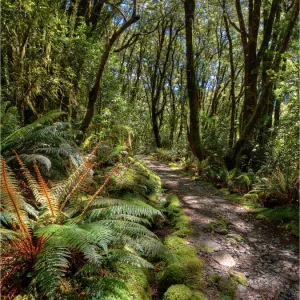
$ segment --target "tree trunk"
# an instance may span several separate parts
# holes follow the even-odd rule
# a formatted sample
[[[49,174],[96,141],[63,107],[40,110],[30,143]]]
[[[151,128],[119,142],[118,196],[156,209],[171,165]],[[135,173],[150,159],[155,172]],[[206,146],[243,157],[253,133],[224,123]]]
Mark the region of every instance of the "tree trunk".
[[[189,122],[189,126],[187,130],[188,138],[191,149],[195,157],[200,161],[204,159],[204,153],[200,135],[199,105],[198,92],[195,69],[194,61],[193,40],[193,23],[195,7],[195,0],[185,0],[184,4],[185,14],[186,43],[186,56],[187,84],[189,102],[190,116]]]
[[[89,93],[89,97],[87,106],[87,110],[84,118],[80,127],[82,134],[77,136],[77,140],[79,143],[83,141],[84,135],[90,124],[94,115],[95,104],[97,100],[100,89],[101,80],[111,49],[115,42],[122,34],[129,27],[140,19],[140,17],[136,15],[134,10],[132,17],[127,21],[116,31],[113,34],[106,44],[104,52],[102,55],[97,73],[96,79],[92,88]]]

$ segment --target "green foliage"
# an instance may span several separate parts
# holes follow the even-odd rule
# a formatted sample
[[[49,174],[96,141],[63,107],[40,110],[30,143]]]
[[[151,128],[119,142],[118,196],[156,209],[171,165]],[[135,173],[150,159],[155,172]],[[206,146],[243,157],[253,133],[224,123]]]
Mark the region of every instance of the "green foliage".
[[[38,163],[43,167],[44,173],[51,177],[59,177],[58,174],[63,176],[67,173],[65,160],[69,158],[77,163],[82,161],[79,155],[79,151],[73,142],[69,139],[73,138],[74,132],[68,123],[58,122],[48,126],[47,124],[63,114],[60,110],[55,110],[49,112],[32,123],[25,126],[24,127],[6,128],[11,123],[4,123],[1,127],[2,140],[1,147],[1,155],[10,163],[15,158],[10,149],[15,149],[27,166],[32,166]],[[6,112],[4,116],[5,118],[9,112]]]
[[[4,212],[1,218],[6,220],[6,226],[11,230],[2,230],[7,241],[6,245],[1,249],[3,257],[9,256],[4,268],[5,275],[4,282],[21,282],[22,284],[16,288],[15,293],[23,288],[36,289],[39,296],[45,295],[50,299],[63,292],[61,284],[68,287],[70,268],[81,274],[80,279],[84,282],[86,278],[101,277],[94,283],[97,288],[97,293],[91,286],[87,288],[86,293],[93,297],[106,294],[108,284],[116,280],[108,280],[101,275],[100,268],[113,263],[120,262],[132,265],[141,268],[152,268],[151,264],[141,257],[149,255],[154,256],[164,252],[163,246],[152,232],[147,229],[143,224],[150,224],[145,219],[161,215],[159,211],[145,204],[141,206],[126,200],[91,197],[84,201],[77,199],[75,191],[85,178],[83,174],[87,171],[90,157],[73,173],[65,186],[56,197],[46,185],[37,169],[38,183],[19,160],[30,186],[34,189],[35,201],[43,202],[47,197],[48,204],[37,212],[35,219],[31,219],[30,214],[23,209],[28,206],[18,188],[14,176],[2,160],[1,174],[3,178],[1,182],[1,205]],[[17,279],[12,271],[17,269],[20,278]],[[65,204],[63,210],[61,203]],[[23,248],[28,249],[23,253]],[[11,253],[16,253],[12,258]],[[28,281],[28,276],[33,279]],[[4,289],[2,293],[8,293]]]
[[[268,207],[268,200],[273,199],[278,199],[280,202],[280,204],[294,204],[298,202],[299,186],[299,172],[298,168],[293,172],[289,172],[292,170],[286,169],[283,173],[278,167],[275,173],[274,172],[267,177],[263,177],[258,180],[257,184],[255,184],[254,189],[257,193],[261,192],[265,193],[266,197],[264,205]]]

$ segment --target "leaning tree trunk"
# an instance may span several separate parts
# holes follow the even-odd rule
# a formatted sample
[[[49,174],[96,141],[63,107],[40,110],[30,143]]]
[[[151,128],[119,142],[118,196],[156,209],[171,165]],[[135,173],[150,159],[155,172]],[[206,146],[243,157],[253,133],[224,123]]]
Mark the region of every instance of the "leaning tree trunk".
[[[190,115],[189,124],[187,132],[189,143],[192,151],[195,157],[199,160],[203,160],[204,157],[203,148],[200,136],[199,104],[198,91],[196,80],[195,67],[194,62],[193,39],[193,23],[195,7],[195,0],[185,0],[184,4],[185,14],[186,43],[186,60],[187,82],[187,86],[189,102]]]
[[[115,42],[122,34],[125,30],[140,19],[140,17],[136,15],[134,10],[132,17],[127,21],[116,31],[113,34],[108,41],[105,47],[104,53],[102,54],[95,82],[90,92],[89,93],[89,97],[87,106],[87,110],[84,118],[80,127],[82,134],[77,136],[77,140],[79,143],[82,142],[85,133],[89,126],[94,115],[95,104],[97,100],[99,94],[101,83],[102,76],[111,50]]]

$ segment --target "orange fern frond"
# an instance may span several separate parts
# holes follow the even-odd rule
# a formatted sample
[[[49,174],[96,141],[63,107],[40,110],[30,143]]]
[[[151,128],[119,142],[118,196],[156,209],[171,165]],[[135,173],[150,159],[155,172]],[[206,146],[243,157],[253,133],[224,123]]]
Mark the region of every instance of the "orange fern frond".
[[[52,216],[54,217],[57,215],[58,209],[58,205],[57,201],[52,193],[52,192],[48,187],[41,174],[37,165],[34,165],[35,170],[37,174],[37,176],[38,182],[41,188],[41,190],[47,201],[48,207],[50,211]]]
[[[60,208],[60,210],[61,212],[64,208],[66,204],[69,200],[73,194],[79,187],[89,174],[90,172],[96,164],[96,162],[94,163],[90,166],[88,168],[86,171],[81,177],[78,182],[74,187],[70,193],[68,195],[63,203]]]
[[[64,187],[60,192],[57,198],[59,203],[61,203],[69,193],[69,192],[74,185],[79,179],[82,175],[84,171],[85,174],[87,166],[90,162],[90,161],[96,152],[98,148],[102,143],[102,141],[101,141],[97,143],[92,152],[90,153],[86,159],[71,175],[68,180],[64,185]]]
[[[115,167],[110,173],[107,177],[103,184],[95,193],[92,197],[83,211],[80,215],[80,216],[84,215],[92,203],[95,199],[102,191],[109,181],[112,176],[117,170],[120,166],[119,165]]]
[[[18,221],[19,226],[24,236],[25,236],[31,240],[31,236],[27,225],[24,221],[24,219],[27,219],[27,215],[23,212],[24,206],[24,200],[22,195],[17,189],[17,184],[13,177],[8,173],[8,168],[6,164],[5,160],[1,159],[1,170],[0,174],[1,178],[1,187],[2,191],[1,196],[1,201],[4,206],[6,210],[13,212],[16,216]]]

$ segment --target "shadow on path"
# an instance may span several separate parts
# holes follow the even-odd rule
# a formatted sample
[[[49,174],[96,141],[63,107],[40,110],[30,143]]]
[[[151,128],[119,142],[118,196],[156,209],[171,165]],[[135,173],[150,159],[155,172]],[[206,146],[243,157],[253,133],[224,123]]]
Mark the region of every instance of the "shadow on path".
[[[227,201],[221,193],[183,175],[179,171],[173,170],[164,164],[140,155],[138,158],[144,161],[150,169],[158,174],[169,193],[175,193],[180,197],[182,205],[191,222],[193,234],[187,241],[197,247],[199,256],[206,261],[206,272],[208,277],[211,273],[227,276],[230,271],[236,271],[244,273],[248,279],[246,288],[239,285],[236,299],[263,300],[277,300],[299,299],[299,264],[298,257],[299,249],[297,240],[276,230],[271,224],[266,224],[262,221],[258,220],[240,205]],[[230,267],[219,264],[212,256],[219,251],[224,251],[234,259],[235,265]],[[212,222],[217,222],[220,218],[226,221],[228,233],[217,234],[207,230]],[[219,245],[215,252],[210,253],[202,250],[196,245],[203,240],[214,242]],[[210,300],[218,299],[212,286],[206,292]],[[237,235],[241,236],[243,241],[235,242],[231,237]]]

